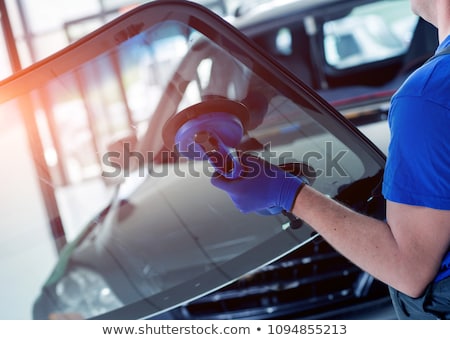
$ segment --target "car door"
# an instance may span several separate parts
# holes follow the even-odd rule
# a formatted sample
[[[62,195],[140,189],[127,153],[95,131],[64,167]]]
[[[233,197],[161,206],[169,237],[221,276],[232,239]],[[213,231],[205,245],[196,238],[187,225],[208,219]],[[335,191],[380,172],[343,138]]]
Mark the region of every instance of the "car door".
[[[39,292],[29,304],[33,318],[84,318],[127,319],[150,318],[219,289],[283,257],[319,237],[312,228],[289,214],[243,214],[237,210],[227,196],[209,183],[216,169],[209,158],[180,151],[176,134],[185,123],[200,116],[208,118],[215,131],[227,135],[230,130],[227,119],[215,121],[217,112],[237,117],[242,130],[229,144],[228,154],[239,160],[238,153],[250,152],[274,164],[289,164],[288,169],[305,178],[313,187],[355,209],[378,218],[384,218],[384,202],[379,191],[385,159],[383,153],[357,129],[313,91],[269,58],[251,41],[226,22],[203,7],[185,1],[156,1],[138,7],[51,57],[3,82],[0,88],[2,107],[58,124],[65,116],[81,122],[75,132],[69,123],[49,131],[59,137],[60,157],[37,164],[48,173],[58,208],[64,207],[67,192],[99,182],[112,193],[99,199],[92,191],[82,191],[83,209],[73,203],[67,211],[89,211],[89,205],[103,206],[83,228],[81,223],[57,256],[56,262],[40,266],[39,272],[49,273],[47,281],[32,277],[29,284]],[[32,142],[41,141],[44,151],[54,150],[55,142],[48,141],[48,125],[38,125],[40,136],[28,136]],[[60,184],[56,165],[70,168],[68,183]],[[60,212],[48,220],[60,220],[63,227],[69,220],[68,215]],[[47,108],[52,114],[42,116]]]

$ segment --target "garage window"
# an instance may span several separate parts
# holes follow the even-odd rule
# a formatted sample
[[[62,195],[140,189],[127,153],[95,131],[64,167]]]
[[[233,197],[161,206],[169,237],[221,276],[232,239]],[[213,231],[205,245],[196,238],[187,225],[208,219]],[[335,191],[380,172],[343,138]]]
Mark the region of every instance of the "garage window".
[[[408,0],[399,0],[397,1],[381,1],[356,7],[346,16],[338,19],[325,22],[324,27],[325,60],[328,64],[338,69],[344,69],[390,58],[404,54],[408,49],[414,29],[417,25],[418,17],[412,13]]]

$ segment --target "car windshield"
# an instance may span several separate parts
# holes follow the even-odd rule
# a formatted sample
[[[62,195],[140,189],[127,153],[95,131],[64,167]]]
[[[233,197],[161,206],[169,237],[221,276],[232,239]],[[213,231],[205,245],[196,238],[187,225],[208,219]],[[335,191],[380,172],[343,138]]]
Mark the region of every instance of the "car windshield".
[[[295,79],[285,76],[281,69],[263,56],[236,31],[210,13],[192,5],[190,15],[182,5],[170,7],[149,4],[114,22],[108,31],[94,35],[81,44],[34,69],[2,84],[3,94],[1,106],[3,131],[1,147],[8,166],[3,167],[5,185],[2,195],[1,267],[3,275],[1,299],[0,317],[6,319],[77,317],[140,318],[151,316],[219,288],[277,259],[311,240],[315,235],[310,227],[283,214],[263,215],[240,213],[225,194],[208,183],[215,170],[207,159],[187,157],[176,149],[175,130],[166,124],[199,103],[220,103],[211,110],[234,114],[237,107],[244,108],[243,131],[232,147],[242,152],[251,152],[274,164],[295,164],[300,166],[299,173],[321,192],[335,198],[357,181],[380,175],[384,158],[331,108]]]

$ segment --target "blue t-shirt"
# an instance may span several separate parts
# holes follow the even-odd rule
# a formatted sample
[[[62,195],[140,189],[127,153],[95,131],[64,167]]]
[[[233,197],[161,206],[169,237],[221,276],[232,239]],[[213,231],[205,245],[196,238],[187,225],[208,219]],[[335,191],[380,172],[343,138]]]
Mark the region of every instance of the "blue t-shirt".
[[[450,55],[442,55],[432,60],[416,70],[398,90],[392,98],[390,112],[388,116],[391,136],[383,183],[383,194],[386,199],[395,202],[444,210],[450,210]],[[442,270],[435,280],[439,280],[450,275],[450,251],[442,263]],[[450,45],[450,35],[439,46],[436,53]]]

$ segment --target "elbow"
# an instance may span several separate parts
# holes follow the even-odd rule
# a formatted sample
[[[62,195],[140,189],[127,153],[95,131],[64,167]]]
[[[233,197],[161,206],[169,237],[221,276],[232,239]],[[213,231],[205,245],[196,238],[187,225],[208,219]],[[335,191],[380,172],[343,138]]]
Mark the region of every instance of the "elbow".
[[[416,275],[404,276],[402,280],[398,284],[397,290],[408,296],[412,298],[417,298],[421,297],[424,293],[429,284],[433,281],[435,275],[419,275],[417,272]]]
[[[399,291],[408,296],[412,298],[417,298],[421,297],[424,293],[427,286],[427,285],[423,286],[411,287],[406,287],[403,289],[399,289]]]
[[[426,256],[417,256],[408,252],[403,252],[404,256],[401,256],[399,261],[394,262],[392,275],[391,277],[393,283],[392,287],[404,294],[412,298],[418,298],[422,296],[428,287],[435,279],[440,267],[441,262],[438,257]]]

